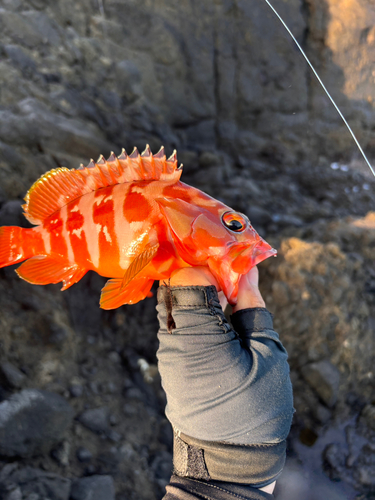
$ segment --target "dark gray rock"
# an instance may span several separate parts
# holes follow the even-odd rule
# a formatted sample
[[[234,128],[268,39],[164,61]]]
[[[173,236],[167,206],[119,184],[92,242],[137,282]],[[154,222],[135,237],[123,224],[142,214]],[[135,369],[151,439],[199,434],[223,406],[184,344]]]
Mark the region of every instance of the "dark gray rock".
[[[141,96],[142,92],[140,71],[133,61],[129,60],[121,60],[116,66],[116,82],[119,95],[125,99],[125,102],[132,102],[136,99]]]
[[[361,421],[364,421],[367,426],[374,431],[375,431],[375,405],[371,404],[367,404],[363,409],[361,413]]]
[[[323,452],[323,459],[327,473],[332,480],[339,480],[342,476],[345,470],[345,461],[346,457],[344,451],[341,446],[336,443],[332,443],[325,448]]]
[[[71,487],[71,482],[70,480],[52,472],[46,472],[36,468],[26,467],[18,469],[16,463],[14,468],[4,479],[0,485],[0,498],[6,498],[6,500],[13,500],[32,499],[38,500],[42,499],[55,500],[68,500]],[[8,491],[12,496],[5,496],[5,491]]]
[[[10,200],[3,204],[0,210],[0,225],[13,225],[20,226],[24,227],[27,222],[23,215],[23,211],[21,206],[21,202],[17,200]]]
[[[6,45],[4,48],[5,54],[9,57],[13,64],[19,68],[24,72],[31,75],[32,73],[36,71],[36,64],[21,48],[16,45]]]
[[[105,432],[109,430],[109,408],[105,406],[103,407],[97,408],[84,411],[83,413],[78,416],[78,421],[87,428],[94,432],[101,433]]]
[[[162,451],[153,458],[151,463],[151,467],[154,471],[156,478],[163,479],[167,481],[169,480],[172,473],[173,465],[172,454],[166,451]]]
[[[82,385],[78,384],[74,384],[68,388],[72,398],[73,396],[74,398],[78,397],[81,397],[83,393],[83,389]]]
[[[49,17],[46,13],[29,10],[30,11],[23,12],[22,15],[28,25],[33,28],[42,38],[43,43],[52,45],[58,47],[61,42],[60,33],[60,29],[57,23]]]
[[[274,222],[283,227],[290,226],[294,226],[299,227],[303,225],[303,222],[301,218],[293,215],[283,214],[274,214],[272,217],[273,222]]]
[[[269,211],[262,208],[258,206],[254,206],[250,205],[246,212],[250,220],[251,224],[255,227],[261,226],[265,226],[272,222],[272,217]]]
[[[83,462],[88,462],[92,459],[93,455],[92,454],[88,449],[83,447],[79,447],[76,451],[76,455],[79,461],[85,463]]]
[[[59,443],[59,445],[51,451],[51,455],[60,465],[67,466],[69,465],[70,450],[71,446],[70,447],[70,442],[66,440],[62,441],[64,442]]]
[[[26,389],[4,401],[0,405],[0,455],[11,457],[27,457],[50,451],[51,447],[61,440],[66,430],[71,424],[74,415],[74,411],[64,398],[54,393],[33,389]]]
[[[78,480],[73,483],[71,491],[71,500],[115,500],[115,492],[114,483],[112,477],[107,475],[93,475],[95,476],[86,477]]]
[[[324,360],[319,362],[309,364],[304,366],[301,370],[303,377],[324,403],[329,407],[333,407],[336,402],[340,383],[340,373],[334,365],[327,360]]]
[[[107,433],[107,438],[111,441],[115,443],[117,443],[122,440],[122,435],[119,433],[111,429]]]
[[[3,378],[8,385],[13,388],[21,388],[26,380],[26,376],[15,366],[9,362],[4,362],[0,364],[0,378]]]

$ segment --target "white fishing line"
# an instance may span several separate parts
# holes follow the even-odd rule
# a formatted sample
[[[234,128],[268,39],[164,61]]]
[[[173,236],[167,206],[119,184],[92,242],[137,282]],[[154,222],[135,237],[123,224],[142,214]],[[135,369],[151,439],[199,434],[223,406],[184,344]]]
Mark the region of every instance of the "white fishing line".
[[[327,95],[333,105],[346,126],[355,142],[365,161],[375,178],[375,172],[366,155],[363,150],[350,126],[337,105],[326,88],[314,67],[293,34],[279,14],[268,0],[264,0],[274,13],[287,31],[292,38],[295,43],[305,59],[315,76]]]

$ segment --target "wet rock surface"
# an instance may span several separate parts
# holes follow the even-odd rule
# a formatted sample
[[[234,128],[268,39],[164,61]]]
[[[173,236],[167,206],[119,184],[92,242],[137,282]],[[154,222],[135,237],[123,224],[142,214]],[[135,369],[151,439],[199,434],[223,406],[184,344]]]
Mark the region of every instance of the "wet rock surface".
[[[374,498],[374,438],[375,222],[375,184],[342,123],[264,1],[158,2],[83,1],[3,0],[0,10],[0,225],[29,226],[21,210],[22,198],[35,180],[46,171],[59,167],[76,168],[101,154],[150,145],[155,153],[163,143],[168,155],[176,148],[184,169],[183,179],[249,216],[256,229],[278,249],[279,256],[260,265],[262,291],[289,354],[297,413],[289,440],[287,467],[276,489],[277,500],[360,499]],[[161,499],[172,469],[172,430],[164,415],[165,398],[156,368],[157,330],[155,298],[113,311],[99,310],[98,301],[105,279],[90,273],[63,294],[58,286],[34,287],[18,279],[12,267],[0,270],[0,423],[0,497],[6,500],[89,499],[93,492],[106,498],[148,500]],[[371,158],[375,155],[373,61],[375,8],[368,0],[277,1],[273,3],[305,49]]]

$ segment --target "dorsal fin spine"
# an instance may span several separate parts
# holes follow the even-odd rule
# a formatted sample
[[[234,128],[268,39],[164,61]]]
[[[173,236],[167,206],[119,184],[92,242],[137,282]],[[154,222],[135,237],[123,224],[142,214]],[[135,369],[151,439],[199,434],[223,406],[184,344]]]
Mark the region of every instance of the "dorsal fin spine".
[[[107,161],[107,171],[108,175],[111,180],[110,184],[117,184],[119,175],[117,165],[116,165],[114,160],[110,162]]]
[[[112,178],[110,174],[110,168],[106,161],[104,161],[104,164],[99,166],[99,169],[101,174],[105,181],[106,186],[107,185],[111,185],[112,183]]]

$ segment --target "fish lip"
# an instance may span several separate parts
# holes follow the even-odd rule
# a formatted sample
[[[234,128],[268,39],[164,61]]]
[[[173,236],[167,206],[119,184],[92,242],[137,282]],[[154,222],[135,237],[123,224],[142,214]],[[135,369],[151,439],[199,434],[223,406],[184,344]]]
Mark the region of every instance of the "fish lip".
[[[254,264],[252,265],[254,266],[258,264],[263,261],[272,256],[277,256],[277,250],[273,248],[270,248],[270,249],[264,252],[264,251],[258,254],[253,257]]]

